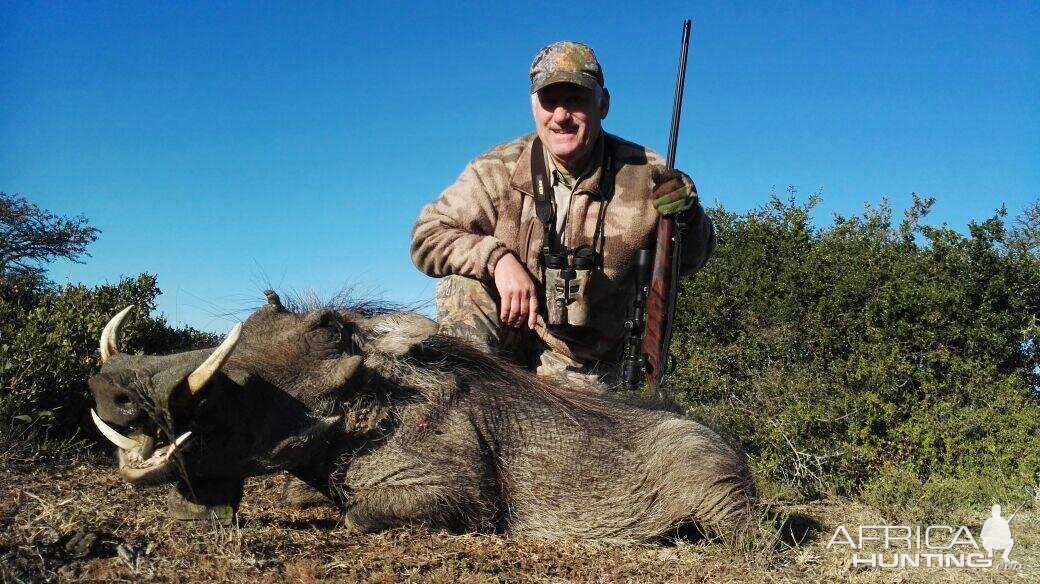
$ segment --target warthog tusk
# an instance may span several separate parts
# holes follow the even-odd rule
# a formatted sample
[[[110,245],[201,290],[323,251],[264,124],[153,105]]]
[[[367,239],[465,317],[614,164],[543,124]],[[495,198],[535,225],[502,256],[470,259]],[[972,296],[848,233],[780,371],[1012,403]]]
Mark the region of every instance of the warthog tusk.
[[[140,443],[121,434],[105,423],[96,413],[94,409],[91,409],[92,418],[100,431],[107,439],[120,448],[124,450],[132,450],[140,446]]]
[[[188,386],[193,395],[202,390],[226,361],[235,347],[239,339],[242,325],[238,322],[218,348],[197,368],[188,376]]]
[[[171,450],[176,447],[179,447],[183,442],[189,438],[192,433],[193,432],[189,431],[181,435],[174,441],[173,447]]]
[[[132,305],[125,308],[113,317],[106,325],[103,330],[100,341],[100,351],[102,364],[112,356],[119,353],[119,334],[123,324],[128,314],[135,306]]]

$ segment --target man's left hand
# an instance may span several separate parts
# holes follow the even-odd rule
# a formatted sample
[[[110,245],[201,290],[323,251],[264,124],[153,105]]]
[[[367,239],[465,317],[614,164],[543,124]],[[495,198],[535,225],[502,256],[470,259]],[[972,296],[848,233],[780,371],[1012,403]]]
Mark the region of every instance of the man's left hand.
[[[655,167],[652,172],[652,179],[654,183],[653,194],[653,205],[661,215],[666,216],[677,214],[690,209],[696,202],[698,197],[695,185],[689,176],[678,170]]]

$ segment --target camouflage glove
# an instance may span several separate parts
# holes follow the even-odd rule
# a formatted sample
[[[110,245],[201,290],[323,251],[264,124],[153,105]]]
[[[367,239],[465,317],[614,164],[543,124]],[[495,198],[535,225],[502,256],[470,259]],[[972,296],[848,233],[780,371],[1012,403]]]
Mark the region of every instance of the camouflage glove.
[[[653,194],[653,204],[656,210],[663,216],[675,215],[691,208],[697,200],[696,188],[691,178],[681,171],[659,167],[655,167],[652,172],[652,179],[654,183]]]

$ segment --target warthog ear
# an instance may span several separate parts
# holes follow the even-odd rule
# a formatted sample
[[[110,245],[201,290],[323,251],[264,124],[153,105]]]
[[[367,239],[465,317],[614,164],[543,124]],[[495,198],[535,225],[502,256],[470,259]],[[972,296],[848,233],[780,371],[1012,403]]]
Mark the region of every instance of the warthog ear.
[[[368,328],[369,343],[367,349],[374,352],[379,352],[397,356],[403,355],[437,332],[438,328],[437,323],[426,317],[416,313],[405,312],[376,316],[369,321]]]
[[[278,312],[287,312],[280,299],[279,295],[273,290],[268,289],[264,291],[264,293],[267,299],[267,307],[271,310]]]

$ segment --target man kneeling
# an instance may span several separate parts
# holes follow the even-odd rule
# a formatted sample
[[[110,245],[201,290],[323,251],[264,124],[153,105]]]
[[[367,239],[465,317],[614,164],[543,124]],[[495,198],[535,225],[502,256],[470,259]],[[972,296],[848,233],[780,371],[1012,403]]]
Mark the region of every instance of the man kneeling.
[[[543,375],[558,375],[611,385],[616,383],[627,309],[635,293],[634,259],[638,249],[652,247],[659,215],[686,214],[689,226],[681,269],[685,275],[702,268],[715,247],[715,229],[701,207],[693,181],[681,171],[667,170],[659,154],[602,131],[601,122],[609,112],[610,98],[599,62],[589,46],[572,42],[557,42],[540,50],[530,67],[531,103],[536,132],[499,145],[470,162],[455,183],[423,209],[412,233],[411,257],[421,272],[443,278],[437,289],[438,320],[442,331],[464,337],[490,352],[502,354]]]

